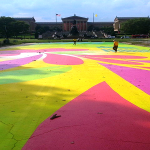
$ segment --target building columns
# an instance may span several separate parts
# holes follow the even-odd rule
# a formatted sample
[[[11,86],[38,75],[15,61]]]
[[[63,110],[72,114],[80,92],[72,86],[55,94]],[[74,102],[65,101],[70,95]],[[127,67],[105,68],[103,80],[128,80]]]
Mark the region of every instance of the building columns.
[[[81,20],[80,22],[80,33],[81,31]]]
[[[76,20],[76,26],[79,32],[84,31],[88,30],[87,29],[87,21],[82,20],[80,19],[81,20]],[[67,32],[71,31],[72,24],[72,20],[68,19],[68,20],[63,21],[63,31],[69,31]]]
[[[71,27],[70,22],[69,20],[69,31],[71,31]]]

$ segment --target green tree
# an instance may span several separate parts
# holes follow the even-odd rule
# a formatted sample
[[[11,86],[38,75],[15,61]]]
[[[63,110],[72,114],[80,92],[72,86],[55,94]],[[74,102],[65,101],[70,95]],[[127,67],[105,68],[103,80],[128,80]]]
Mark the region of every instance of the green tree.
[[[0,16],[0,31],[1,35],[7,39],[8,39],[12,36],[15,35],[17,36],[20,32],[24,32],[28,31],[29,27],[29,25],[22,21],[17,21],[14,19],[10,17],[6,17],[2,16],[1,18]]]
[[[148,18],[140,18],[138,19],[132,19],[125,22],[121,24],[121,31],[125,33],[126,34],[148,34],[150,31],[150,19]]]
[[[10,17],[6,17],[2,16],[0,19],[0,31],[1,35],[7,39],[13,34],[13,27],[12,24],[16,21],[14,19]]]
[[[13,26],[12,31],[13,29],[13,35],[17,37],[17,35],[22,34],[28,33],[27,32],[29,29],[29,25],[22,21],[16,21],[12,23],[12,28]]]
[[[100,28],[98,27],[94,27],[94,31],[100,31]]]
[[[38,35],[42,34],[48,31],[52,31],[53,30],[48,27],[50,26],[43,26],[37,25],[35,29],[35,38],[38,38]]]
[[[58,31],[59,32],[63,30],[58,27],[54,27],[53,29],[52,27],[52,31]]]
[[[112,27],[102,27],[104,28],[100,28],[100,30],[109,35],[115,36],[114,28]]]
[[[93,31],[94,27],[94,25],[90,25],[87,29],[87,31]]]

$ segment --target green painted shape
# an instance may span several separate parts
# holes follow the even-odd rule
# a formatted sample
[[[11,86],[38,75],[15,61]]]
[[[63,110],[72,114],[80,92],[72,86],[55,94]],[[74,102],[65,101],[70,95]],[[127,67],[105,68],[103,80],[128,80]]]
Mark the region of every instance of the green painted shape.
[[[16,143],[16,139],[15,141],[13,134],[11,132],[12,127],[13,129],[13,124],[7,124],[4,122],[0,121],[0,140],[1,138],[0,143],[0,149],[3,150],[1,149],[6,149],[6,150],[11,148],[14,147],[14,143]]]
[[[113,39],[112,42],[77,42],[77,45],[73,45],[73,42],[64,42],[48,43],[38,43],[30,45],[25,46],[21,46],[8,48],[2,49],[5,50],[16,50],[31,49],[35,50],[36,49],[42,49],[57,48],[74,49],[87,49],[91,48],[104,47],[102,48],[108,47],[112,48],[113,46]],[[128,48],[132,48],[130,49],[134,48],[134,49],[136,48],[140,50],[146,50],[148,49],[149,51],[149,47],[140,46],[134,45],[130,45],[123,43],[119,43],[119,48],[123,48],[121,47]]]
[[[41,85],[43,84],[37,85],[28,85],[23,82],[24,78],[30,80],[34,78],[34,80],[39,73],[42,79],[45,72],[47,75],[47,70],[42,68],[34,68],[36,69],[30,68],[32,69],[23,69],[25,74],[20,75],[19,70],[14,71],[10,71],[0,72],[0,76],[5,73],[6,76],[10,75],[10,72],[14,78],[12,81],[18,80],[19,83],[15,84],[8,85],[9,90],[1,90],[0,93],[4,98],[0,98],[0,113],[1,111],[0,120],[0,150],[20,150],[35,130],[40,123],[54,113],[60,108],[70,101],[72,99],[72,95],[78,96],[76,91],[68,91],[67,87],[61,88],[57,87],[58,83],[54,86],[48,85],[50,86]],[[68,49],[75,48],[75,49],[80,48],[87,49],[92,48],[96,48],[102,46],[105,50],[106,46],[112,48],[113,42],[95,43],[96,44],[90,43],[83,43],[73,46],[73,43],[63,44],[58,43],[48,44],[39,44],[28,46],[24,46],[11,48],[7,48],[15,50],[29,49],[64,48]],[[147,46],[147,48],[140,46],[129,45],[125,44],[119,43],[119,49],[122,48],[125,52],[131,48],[135,48],[143,50],[149,49]],[[51,69],[54,75],[60,75],[53,71],[60,71],[61,67],[60,66],[56,67],[46,67]],[[69,67],[63,66],[64,70],[69,70]],[[71,53],[69,52],[59,52],[62,54]],[[36,94],[39,90],[42,94],[40,95]],[[24,88],[29,90],[24,92]],[[68,82],[72,79],[69,77]],[[78,53],[74,52],[74,54],[80,53],[79,50]],[[87,51],[82,52],[87,54]],[[15,99],[10,99],[15,96]],[[50,77],[50,74],[46,76]],[[92,51],[89,53],[94,53]],[[96,53],[96,52],[98,50],[94,51]],[[29,71],[28,73],[25,71]],[[30,73],[30,75],[26,75]],[[32,77],[32,73],[34,74]],[[1,85],[2,87],[5,85]],[[66,101],[62,100],[66,99]],[[5,76],[2,77],[5,78]],[[20,88],[21,86],[22,90]],[[7,49],[2,49],[5,50]]]
[[[34,80],[38,79],[45,78],[61,74],[66,72],[72,69],[72,67],[65,67],[59,66],[57,67],[50,67],[38,68],[24,69],[12,71],[2,72],[0,74],[0,84],[7,84],[11,83],[22,82]]]

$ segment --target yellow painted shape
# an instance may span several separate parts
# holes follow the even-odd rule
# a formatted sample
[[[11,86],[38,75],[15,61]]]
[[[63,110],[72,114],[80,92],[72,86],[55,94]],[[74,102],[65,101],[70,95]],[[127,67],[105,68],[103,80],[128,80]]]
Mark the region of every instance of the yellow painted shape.
[[[14,138],[18,140],[25,139],[27,140],[31,135],[39,124],[61,107],[93,86],[99,83],[105,81],[99,76],[102,71],[100,66],[97,62],[95,66],[95,61],[91,60],[85,60],[85,63],[82,65],[75,65],[71,71],[64,73],[60,75],[47,78],[24,82],[9,84],[0,85],[1,97],[1,102],[0,106],[1,112],[0,120],[5,120],[5,124],[12,123],[13,127],[10,132],[14,135]],[[94,75],[90,73],[94,71]],[[98,66],[101,69],[97,69]],[[3,104],[3,100],[5,100],[4,102]]]
[[[108,69],[105,69],[103,70],[105,75],[105,80],[109,86],[121,96],[128,101],[137,106],[149,112],[150,112],[150,95],[147,94],[135,86],[118,75],[114,73]]]
[[[34,131],[38,125],[60,108],[75,98],[95,85],[104,81],[106,81],[109,86],[120,95],[128,101],[141,108],[149,112],[150,112],[150,96],[108,69],[99,64],[98,65],[98,61],[79,57],[84,60],[84,64],[78,65],[72,65],[72,70],[69,71],[56,76],[30,81],[8,84],[0,85],[0,113],[1,111],[0,120],[0,127],[1,131],[1,136],[4,138],[0,145],[0,150],[5,146],[10,148],[15,142],[18,147],[22,147]],[[23,69],[44,67],[53,66],[60,66],[45,63],[41,60],[37,60],[28,64],[18,67],[12,69],[4,70],[7,71]],[[150,53],[120,53],[114,54],[113,52],[105,53],[100,50],[96,48],[88,48],[96,54],[117,55],[129,55],[146,56],[150,58]],[[140,66],[134,66],[130,65],[130,67],[135,68]],[[149,66],[145,62],[143,66]],[[9,146],[5,143],[10,143]],[[122,65],[123,66],[129,66],[127,65]],[[120,65],[122,64],[116,64]]]

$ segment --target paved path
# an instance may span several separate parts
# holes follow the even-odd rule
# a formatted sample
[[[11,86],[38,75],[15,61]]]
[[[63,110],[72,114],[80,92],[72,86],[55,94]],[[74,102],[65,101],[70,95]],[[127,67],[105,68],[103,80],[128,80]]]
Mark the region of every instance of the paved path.
[[[150,125],[149,121],[150,115],[150,90],[149,86],[150,82],[149,78],[150,72],[150,53],[147,47],[143,47],[123,44],[119,44],[119,48],[116,54],[112,49],[112,43],[77,43],[76,46],[71,43],[55,43],[30,45],[14,47],[0,50],[0,89],[1,93],[0,108],[1,112],[0,119],[0,128],[1,136],[0,149],[11,149],[15,150],[19,149],[28,150],[47,150],[51,149],[58,150],[74,150],[79,149],[84,150],[99,150],[118,149],[124,150],[128,149],[137,150],[150,150]],[[56,114],[61,117],[53,119],[49,119]]]

